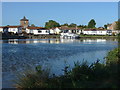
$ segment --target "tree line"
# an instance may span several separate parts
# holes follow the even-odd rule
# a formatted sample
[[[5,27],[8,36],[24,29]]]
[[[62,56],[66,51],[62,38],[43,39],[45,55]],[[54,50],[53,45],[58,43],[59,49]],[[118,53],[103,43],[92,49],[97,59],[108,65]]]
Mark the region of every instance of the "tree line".
[[[70,27],[74,27],[87,28],[96,28],[95,25],[96,27],[96,23],[94,19],[91,19],[88,23],[88,25],[78,25],[74,23],[68,24],[69,23],[65,23],[61,25],[57,22],[53,20],[49,20],[49,21],[45,23],[45,28],[49,29],[52,28],[64,26]]]
[[[64,26],[69,27],[78,27],[82,29],[87,28],[96,29],[96,21],[93,19],[91,19],[88,23],[88,25],[78,25],[74,23],[69,24],[67,23],[61,24],[61,25],[57,22],[53,20],[49,20],[49,21],[45,23],[45,28],[50,29],[52,28]],[[119,20],[115,22],[115,28],[113,29],[117,30],[120,30],[120,19],[117,19]],[[110,24],[106,24],[102,27],[105,29],[107,29],[107,26]],[[37,27],[33,24],[31,24],[32,27]]]

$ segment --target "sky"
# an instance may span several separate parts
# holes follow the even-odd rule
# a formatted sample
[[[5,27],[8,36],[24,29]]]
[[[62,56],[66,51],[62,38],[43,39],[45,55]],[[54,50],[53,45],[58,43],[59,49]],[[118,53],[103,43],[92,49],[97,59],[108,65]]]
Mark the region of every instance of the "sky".
[[[118,18],[118,3],[116,2],[3,2],[2,5],[2,24],[3,26],[8,25],[20,25],[20,19],[22,19],[24,15],[28,19],[29,19],[30,24],[35,24],[36,26],[40,26],[44,27],[46,21],[47,23],[49,20],[53,20],[61,24],[68,23],[68,24],[72,23],[76,23],[78,25],[87,25],[90,20],[93,19],[95,20],[97,24],[96,26],[99,27],[104,26],[104,24],[111,23],[117,20]]]

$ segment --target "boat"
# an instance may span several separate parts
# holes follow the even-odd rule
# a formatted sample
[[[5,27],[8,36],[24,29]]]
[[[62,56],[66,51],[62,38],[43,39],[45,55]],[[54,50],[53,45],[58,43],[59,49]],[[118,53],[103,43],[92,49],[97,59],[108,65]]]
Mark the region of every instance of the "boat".
[[[76,39],[80,38],[80,36],[76,34],[72,33],[61,33],[61,34],[60,38],[67,39]]]

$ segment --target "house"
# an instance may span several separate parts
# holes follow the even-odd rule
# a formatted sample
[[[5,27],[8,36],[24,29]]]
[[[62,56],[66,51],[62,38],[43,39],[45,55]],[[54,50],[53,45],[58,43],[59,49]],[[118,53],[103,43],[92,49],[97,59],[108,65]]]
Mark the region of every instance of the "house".
[[[85,29],[84,31],[83,29],[83,34],[86,35],[96,35],[97,34],[97,30],[95,29]]]
[[[99,30],[104,30],[104,27],[98,27]]]
[[[61,28],[60,30],[57,26],[54,30],[55,34],[60,34],[61,32]]]
[[[108,24],[107,27],[108,30],[115,30],[116,28],[116,21],[111,24]]]
[[[107,35],[107,30],[97,30],[97,34],[95,35]]]
[[[6,26],[2,26],[1,29],[2,31],[0,32],[7,34],[8,32],[8,27]]]
[[[112,34],[115,35],[119,34],[120,32],[120,30],[112,30]]]
[[[50,29],[49,32],[51,35],[54,35],[55,33],[54,29]]]
[[[60,28],[63,34],[64,33],[69,33],[80,34],[81,32],[81,28],[75,27],[62,26]]]
[[[102,30],[90,29],[85,29],[83,32],[83,34],[88,35],[112,35],[112,30]]]
[[[50,34],[59,34],[63,31],[58,27],[53,28],[49,29]]]
[[[0,26],[0,33],[3,33],[3,26]]]
[[[45,34],[43,35],[49,34],[49,30],[46,29],[42,27],[27,27],[26,29],[26,33],[31,34],[38,35],[42,34],[41,35]]]
[[[18,33],[22,33],[22,27],[20,26],[4,26],[0,27],[0,32],[5,33],[13,33],[14,34]]]
[[[8,28],[8,32],[14,33],[15,34],[22,33],[22,26],[5,26]]]

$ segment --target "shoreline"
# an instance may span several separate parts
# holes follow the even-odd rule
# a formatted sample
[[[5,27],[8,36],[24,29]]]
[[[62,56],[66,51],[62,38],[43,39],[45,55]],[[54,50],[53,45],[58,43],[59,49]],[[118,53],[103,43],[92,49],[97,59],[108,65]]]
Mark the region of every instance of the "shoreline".
[[[60,35],[29,35],[21,36],[13,35],[9,35],[7,36],[2,36],[1,40],[2,38],[2,40],[11,39],[60,39]],[[82,36],[84,35],[81,36],[80,34],[80,39],[116,39],[119,37],[117,36],[97,36],[93,35],[89,36],[91,35],[87,36]]]

